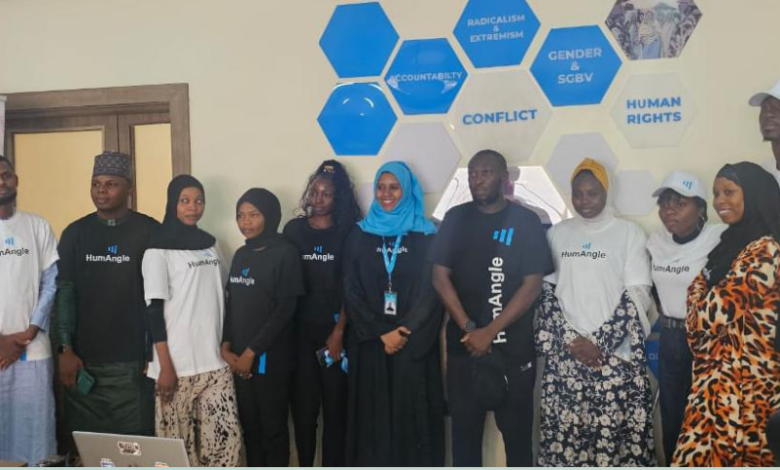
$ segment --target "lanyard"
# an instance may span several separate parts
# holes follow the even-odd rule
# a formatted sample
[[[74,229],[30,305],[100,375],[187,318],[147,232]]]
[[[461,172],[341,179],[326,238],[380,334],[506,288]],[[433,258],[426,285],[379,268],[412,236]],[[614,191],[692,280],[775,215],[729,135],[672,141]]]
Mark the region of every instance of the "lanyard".
[[[385,266],[388,276],[388,291],[392,291],[392,273],[395,267],[398,253],[400,250],[401,241],[403,234],[399,234],[396,239],[393,250],[392,256],[388,258],[388,250],[383,236],[383,248],[382,253]]]

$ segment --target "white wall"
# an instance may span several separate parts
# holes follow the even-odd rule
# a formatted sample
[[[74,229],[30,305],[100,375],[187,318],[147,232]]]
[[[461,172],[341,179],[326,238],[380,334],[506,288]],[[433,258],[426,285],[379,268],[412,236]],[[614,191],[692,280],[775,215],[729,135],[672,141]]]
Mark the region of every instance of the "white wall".
[[[307,176],[321,160],[334,156],[315,120],[337,78],[317,43],[337,2],[329,0],[0,0],[0,91],[5,93],[189,82],[193,172],[207,187],[208,206],[203,226],[217,235],[230,250],[241,244],[233,220],[234,202],[250,186],[265,186],[279,194],[288,218]],[[529,164],[545,164],[562,133],[602,132],[620,160],[621,169],[647,169],[659,180],[674,168],[695,171],[709,184],[721,164],[746,159],[762,162],[772,156],[768,145],[763,143],[757,128],[758,109],[746,106],[747,97],[780,79],[780,2],[773,0],[697,0],[704,15],[680,59],[625,63],[601,106],[557,108]],[[680,147],[657,150],[633,150],[608,116],[615,98],[630,73],[677,71],[690,89],[699,110]],[[402,38],[448,37],[470,71],[470,63],[452,37],[452,30],[467,0],[383,0],[382,5]],[[520,69],[528,69],[550,27],[603,24],[614,0],[529,0],[542,25]],[[371,181],[380,159],[355,157],[344,159],[358,183]],[[660,226],[652,213],[639,221],[648,229]]]
[[[233,202],[249,186],[265,186],[279,193],[288,217],[308,175],[320,160],[334,156],[315,120],[337,78],[317,43],[337,2],[332,0],[67,0],[0,0],[0,93],[185,82],[190,84],[193,173],[205,182],[209,201],[204,225],[233,249],[241,240],[232,223]],[[602,132],[621,161],[621,169],[649,169],[659,181],[672,168],[694,170],[709,182],[721,164],[742,159],[764,160],[770,157],[769,146],[762,143],[757,127],[757,110],[746,105],[747,97],[780,79],[780,53],[772,48],[780,44],[780,2],[772,0],[698,0],[704,16],[680,59],[625,63],[601,106],[556,108],[529,164],[545,164],[561,134],[592,131]],[[695,98],[699,111],[680,147],[656,150],[633,150],[608,116],[613,101],[630,72],[678,71]],[[450,36],[466,0],[384,0],[383,6],[402,38]],[[603,23],[614,1],[610,0],[530,0],[542,26],[521,68],[528,69],[550,27]],[[378,158],[344,158],[358,183],[370,181],[378,164]],[[648,228],[659,226],[654,214],[639,220]],[[471,65],[458,45],[454,46],[464,64]]]

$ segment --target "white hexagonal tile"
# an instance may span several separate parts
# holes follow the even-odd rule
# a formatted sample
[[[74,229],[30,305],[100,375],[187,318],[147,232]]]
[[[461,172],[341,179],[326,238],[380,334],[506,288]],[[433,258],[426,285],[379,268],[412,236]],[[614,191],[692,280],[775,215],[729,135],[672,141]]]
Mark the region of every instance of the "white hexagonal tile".
[[[601,163],[608,169],[610,174],[613,175],[618,164],[617,158],[601,134],[597,133],[584,133],[582,134],[568,134],[561,137],[545,167],[547,171],[563,194],[567,195],[567,201],[571,191],[571,175],[575,168],[586,158],[591,158]]]
[[[417,177],[425,193],[437,193],[442,191],[453,172],[457,166],[461,156],[444,126],[440,123],[404,123],[399,126],[383,152],[383,162],[398,160],[406,162]]]
[[[652,193],[657,187],[657,183],[651,174],[645,170],[629,170],[618,172],[614,179],[615,185],[613,201],[616,209],[621,215],[640,216],[650,213],[656,207],[656,200],[652,197]]]
[[[696,107],[691,95],[685,88],[677,74],[671,73],[636,75],[630,77],[612,109],[612,116],[616,124],[631,145],[638,148],[673,147],[679,144],[688,128],[696,112]]]
[[[482,149],[493,149],[503,154],[509,163],[515,163],[527,160],[531,155],[551,116],[551,110],[547,101],[527,71],[506,71],[474,74],[468,80],[447,119],[457,138],[470,157]]]
[[[504,190],[507,197],[534,211],[540,218],[543,224],[554,224],[571,217],[573,213],[568,209],[564,199],[543,167],[539,166],[509,167],[510,179],[510,185]],[[453,207],[473,200],[468,185],[468,168],[458,168],[438,203],[432,215],[435,220],[441,221],[448,210]]]

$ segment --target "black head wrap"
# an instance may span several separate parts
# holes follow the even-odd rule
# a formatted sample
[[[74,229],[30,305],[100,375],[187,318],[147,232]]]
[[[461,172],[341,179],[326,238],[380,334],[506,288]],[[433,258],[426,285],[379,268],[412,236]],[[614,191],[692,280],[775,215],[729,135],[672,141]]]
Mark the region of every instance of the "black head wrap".
[[[215,245],[216,241],[212,235],[194,226],[190,226],[183,223],[177,218],[177,206],[182,191],[187,188],[194,187],[200,189],[205,199],[205,191],[201,183],[195,178],[189,175],[178,175],[168,184],[166,211],[161,230],[151,239],[150,248],[154,248],[174,250],[201,250],[210,248]]]
[[[764,236],[771,235],[780,243],[780,188],[774,177],[758,165],[750,162],[743,162],[735,164],[727,164],[718,173],[716,178],[725,178],[740,186],[744,195],[744,210],[742,219],[722,233],[720,243],[710,252],[705,270],[708,286],[711,287],[719,283],[729,271],[733,262],[747,245]]]
[[[262,213],[265,220],[264,224],[264,228],[261,234],[253,238],[246,240],[246,245],[252,248],[266,248],[278,244],[282,239],[282,235],[277,232],[281,221],[281,206],[279,200],[274,194],[267,190],[262,188],[252,188],[245,192],[239,199],[236,206],[236,213],[243,202],[247,202],[253,205],[258,211]]]

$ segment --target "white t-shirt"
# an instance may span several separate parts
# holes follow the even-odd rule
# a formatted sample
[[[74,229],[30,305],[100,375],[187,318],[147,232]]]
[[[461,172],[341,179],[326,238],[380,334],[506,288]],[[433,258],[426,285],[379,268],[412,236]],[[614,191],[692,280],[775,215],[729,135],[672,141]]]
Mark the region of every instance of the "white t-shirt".
[[[0,334],[6,335],[25,331],[29,326],[39,297],[41,277],[41,273],[58,261],[57,242],[51,227],[45,219],[33,214],[18,211],[9,219],[0,221]],[[48,333],[41,330],[33,341],[26,349],[26,360],[39,360],[51,357],[51,349]]]
[[[775,159],[772,159],[768,161],[762,166],[773,175],[774,175],[779,185],[780,183],[780,170],[777,169],[777,165]]]
[[[220,354],[224,315],[224,295],[223,290],[225,275],[224,264],[221,254],[216,246],[205,250],[178,250],[150,249],[145,252],[142,269],[144,280],[145,298],[148,304],[154,299],[164,299],[164,314],[167,336],[167,345],[178,377],[191,376],[220,369],[227,366]],[[161,372],[156,349],[147,376],[156,380]]]
[[[565,316],[574,329],[584,336],[593,333],[612,317],[623,293],[627,287],[652,285],[649,261],[645,247],[646,238],[641,228],[631,221],[615,218],[595,229],[579,218],[562,221],[549,229],[548,234],[556,270],[551,280],[557,283],[556,295]]]
[[[728,226],[724,224],[706,224],[697,238],[685,244],[679,244],[674,241],[672,234],[663,228],[653,233],[648,240],[647,247],[651,257],[652,277],[660,298],[663,314],[669,317],[680,319],[685,319],[687,312],[687,289],[706,264],[708,255],[720,241],[720,236]]]

